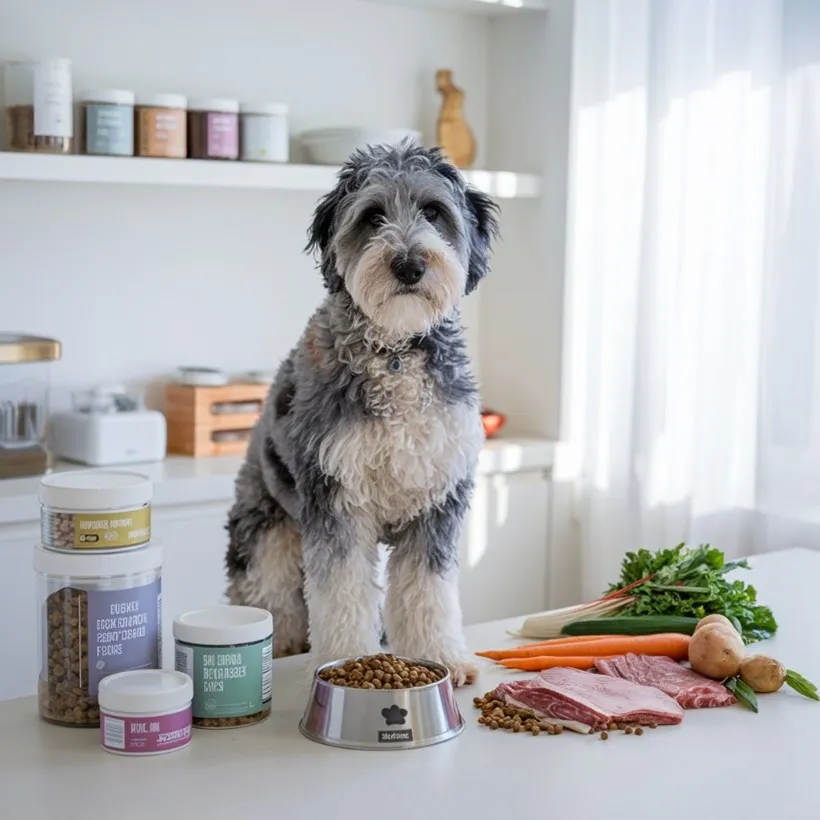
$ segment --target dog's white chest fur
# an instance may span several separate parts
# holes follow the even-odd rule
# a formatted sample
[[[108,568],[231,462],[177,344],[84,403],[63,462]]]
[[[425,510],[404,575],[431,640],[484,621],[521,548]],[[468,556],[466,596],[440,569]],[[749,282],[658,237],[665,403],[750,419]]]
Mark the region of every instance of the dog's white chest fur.
[[[420,355],[403,356],[401,373],[392,372],[383,360],[374,360],[368,372],[369,378],[366,386],[367,404],[371,415],[320,447],[321,469],[340,483],[339,504],[349,512],[365,510],[382,524],[400,524],[414,518],[426,509],[442,501],[457,482],[472,474],[484,439],[479,409],[468,403],[444,404],[436,398],[433,384]]]

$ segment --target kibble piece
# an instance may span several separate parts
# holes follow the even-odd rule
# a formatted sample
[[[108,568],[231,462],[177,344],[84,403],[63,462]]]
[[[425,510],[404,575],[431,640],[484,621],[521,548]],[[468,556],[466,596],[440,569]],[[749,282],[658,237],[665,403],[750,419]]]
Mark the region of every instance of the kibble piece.
[[[607,740],[609,736],[607,732],[606,731],[602,731],[600,735],[600,739],[603,740]]]
[[[614,721],[609,723],[608,729],[611,731],[615,731],[619,728],[617,724]]]
[[[632,734],[633,730],[631,726],[626,726],[624,730],[625,734]]]
[[[495,730],[499,728],[499,724],[496,720],[492,720],[489,725],[490,729],[491,729]]]
[[[634,733],[637,735],[641,735],[643,734],[643,730],[642,727],[639,726],[635,729]]]

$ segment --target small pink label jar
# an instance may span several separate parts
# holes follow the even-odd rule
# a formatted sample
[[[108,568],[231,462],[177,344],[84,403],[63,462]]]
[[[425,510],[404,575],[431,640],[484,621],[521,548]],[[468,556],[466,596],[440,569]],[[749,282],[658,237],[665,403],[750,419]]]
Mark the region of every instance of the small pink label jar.
[[[144,669],[119,673],[106,677],[100,682],[98,696],[100,710],[101,744],[104,750],[117,754],[141,756],[167,753],[187,746],[191,739],[193,687],[191,678],[183,673],[169,670]]]
[[[187,130],[189,158],[213,160],[236,160],[239,155],[239,101],[230,99],[208,99],[190,101],[188,108],[188,125]]]

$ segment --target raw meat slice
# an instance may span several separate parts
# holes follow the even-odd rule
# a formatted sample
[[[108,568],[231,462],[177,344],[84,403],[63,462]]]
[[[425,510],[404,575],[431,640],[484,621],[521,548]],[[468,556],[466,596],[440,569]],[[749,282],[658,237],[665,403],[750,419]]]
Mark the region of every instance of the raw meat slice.
[[[539,718],[559,723],[577,731],[586,731],[590,728],[621,721],[642,724],[679,724],[683,715],[681,707],[671,698],[657,689],[613,677],[560,667],[544,671],[533,679],[500,684],[495,691],[495,696],[510,705],[533,710]]]
[[[685,709],[729,706],[736,702],[734,695],[722,684],[717,681],[707,678],[667,657],[630,654],[606,660],[596,660],[595,665],[599,672],[606,675],[659,689],[674,698]]]
[[[588,733],[591,726],[609,722],[605,713],[589,710],[583,713],[557,698],[541,685],[538,677],[526,680],[500,684],[494,691],[494,696],[508,705],[522,709],[531,709],[539,719],[544,719],[575,732]]]

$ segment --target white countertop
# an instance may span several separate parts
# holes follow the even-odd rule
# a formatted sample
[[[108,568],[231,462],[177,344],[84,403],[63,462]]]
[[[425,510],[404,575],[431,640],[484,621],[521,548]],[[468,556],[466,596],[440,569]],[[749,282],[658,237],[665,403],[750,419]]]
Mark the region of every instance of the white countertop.
[[[192,458],[180,456],[170,456],[163,461],[158,462],[106,467],[102,469],[123,469],[144,474],[151,478],[155,485],[154,508],[229,500],[233,495],[235,477],[243,461],[241,457]],[[554,446],[549,440],[529,437],[500,437],[486,442],[481,454],[478,468],[480,473],[507,473],[536,469],[550,470],[553,462]],[[40,477],[0,480],[0,525],[28,524],[39,521],[39,508],[37,495]],[[91,469],[83,465],[60,462],[55,466],[55,471]]]
[[[83,820],[95,816],[131,820],[290,818],[422,820],[455,819],[610,820],[692,820],[703,816],[736,820],[818,820],[820,808],[814,789],[818,776],[820,705],[787,691],[761,697],[757,716],[739,706],[687,711],[681,726],[647,730],[642,737],[614,733],[608,741],[569,733],[553,737],[496,733],[477,725],[472,699],[511,674],[483,662],[479,683],[461,690],[458,698],[468,726],[458,738],[435,747],[391,753],[339,750],[312,743],[301,736],[297,727],[306,698],[303,657],[275,661],[273,715],[262,725],[223,731],[197,730],[189,748],[167,755],[138,759],[110,755],[99,749],[97,731],[51,727],[38,719],[34,698],[0,703],[0,815],[6,820]],[[820,683],[820,633],[817,629],[817,589],[820,584],[820,553],[792,551],[754,558],[754,571],[739,573],[757,586],[760,600],[771,605],[781,627],[776,639],[759,646],[814,681]],[[505,646],[505,631],[520,624],[519,619],[468,628],[468,638],[473,649]]]

